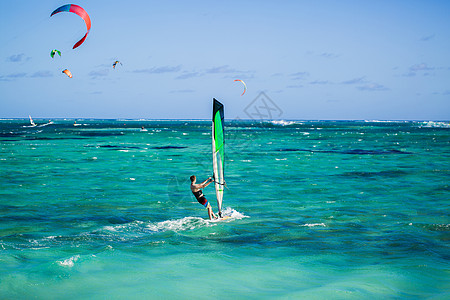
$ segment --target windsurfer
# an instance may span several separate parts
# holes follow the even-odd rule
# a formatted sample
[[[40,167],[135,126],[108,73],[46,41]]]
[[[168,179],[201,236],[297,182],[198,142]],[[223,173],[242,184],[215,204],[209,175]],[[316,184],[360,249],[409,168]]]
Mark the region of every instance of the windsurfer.
[[[216,220],[217,219],[216,215],[213,213],[211,205],[209,203],[203,194],[201,189],[207,187],[212,181],[211,177],[199,184],[196,184],[196,177],[197,176],[193,175],[190,177],[191,183],[190,187],[192,192],[196,198],[198,202],[207,208],[208,212],[209,219],[212,220],[213,216]]]

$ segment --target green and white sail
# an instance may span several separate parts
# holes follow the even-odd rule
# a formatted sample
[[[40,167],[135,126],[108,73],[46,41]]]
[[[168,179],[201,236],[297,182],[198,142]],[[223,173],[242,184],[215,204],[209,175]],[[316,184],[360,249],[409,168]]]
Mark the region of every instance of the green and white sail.
[[[212,128],[212,142],[213,164],[213,179],[214,179],[219,216],[222,217],[222,208],[223,194],[225,186],[224,173],[224,161],[225,163],[224,154],[224,107],[220,102],[213,98],[213,105]]]

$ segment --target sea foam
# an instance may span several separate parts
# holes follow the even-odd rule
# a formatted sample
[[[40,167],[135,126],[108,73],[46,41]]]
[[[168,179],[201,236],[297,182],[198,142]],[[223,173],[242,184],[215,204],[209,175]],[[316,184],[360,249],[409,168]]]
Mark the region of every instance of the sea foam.
[[[80,258],[80,255],[76,255],[61,261],[57,261],[57,262],[60,266],[69,267],[73,267],[75,262]]]

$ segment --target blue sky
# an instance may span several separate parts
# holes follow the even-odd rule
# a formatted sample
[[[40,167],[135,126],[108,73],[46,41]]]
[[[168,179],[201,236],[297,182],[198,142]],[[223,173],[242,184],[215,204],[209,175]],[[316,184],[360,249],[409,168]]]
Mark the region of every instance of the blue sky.
[[[305,119],[450,120],[450,1],[187,1],[88,1],[30,0],[26,1],[0,1],[0,62],[0,118],[19,118],[31,115],[37,118],[104,118],[187,119],[210,118],[213,96],[225,103],[226,119],[248,118],[245,111],[263,91],[281,111],[275,117],[281,119]],[[61,13],[50,18],[50,13],[58,7],[72,2],[83,7],[91,16],[92,28],[84,44],[73,51],[72,46],[84,35],[86,28],[81,18],[72,13]],[[49,53],[54,48],[62,50],[62,56],[51,59]],[[243,79],[249,88],[242,97],[243,86],[233,79]],[[73,72],[72,80],[60,72],[66,67]],[[113,69],[111,64],[117,59],[124,64]]]

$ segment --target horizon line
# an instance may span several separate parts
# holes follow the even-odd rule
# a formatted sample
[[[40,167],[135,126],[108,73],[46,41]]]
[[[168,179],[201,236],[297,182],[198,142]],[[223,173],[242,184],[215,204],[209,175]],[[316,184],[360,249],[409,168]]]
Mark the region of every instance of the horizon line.
[[[383,122],[424,122],[428,121],[441,122],[450,122],[450,120],[434,119],[290,119],[286,118],[274,119],[240,119],[242,118],[229,119],[225,118],[226,121],[261,121],[259,122],[268,121],[297,121],[301,122],[322,121],[328,121],[333,122],[344,121]],[[51,118],[45,117],[33,117],[34,120],[64,120],[68,121],[85,120],[97,120],[120,121],[132,121],[136,122],[141,121],[211,121],[211,118],[203,118],[199,119],[193,118],[186,119],[182,118],[118,118],[101,118],[79,117],[55,117]],[[17,120],[29,120],[29,117],[0,117],[0,121]]]

